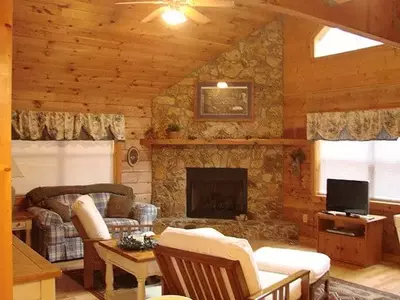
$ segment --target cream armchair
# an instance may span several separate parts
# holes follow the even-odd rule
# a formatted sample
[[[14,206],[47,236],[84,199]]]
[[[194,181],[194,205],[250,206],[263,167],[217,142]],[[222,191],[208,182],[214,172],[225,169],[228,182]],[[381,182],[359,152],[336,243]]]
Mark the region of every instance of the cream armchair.
[[[149,225],[133,225],[129,226],[125,225],[121,225],[107,226],[104,220],[91,197],[87,195],[83,195],[76,200],[72,206],[74,214],[72,221],[82,239],[84,247],[84,287],[88,289],[93,288],[93,274],[95,270],[100,270],[104,273],[105,269],[103,249],[98,244],[99,241],[109,240],[118,236],[131,234],[144,227],[149,228]]]
[[[158,246],[154,250],[160,269],[163,275],[163,295],[171,294],[184,296],[194,299],[223,300],[268,299],[309,299],[309,270],[299,270],[289,275],[264,270],[258,267],[251,247],[247,240],[228,237],[211,228],[188,230],[173,228],[167,228],[161,235]]]

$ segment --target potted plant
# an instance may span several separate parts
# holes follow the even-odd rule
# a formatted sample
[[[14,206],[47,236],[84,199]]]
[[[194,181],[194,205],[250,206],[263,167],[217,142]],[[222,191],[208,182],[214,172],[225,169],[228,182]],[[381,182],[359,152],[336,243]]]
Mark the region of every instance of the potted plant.
[[[169,124],[166,130],[165,130],[169,139],[176,139],[181,138],[182,134],[181,130],[181,126],[177,124],[173,123]]]

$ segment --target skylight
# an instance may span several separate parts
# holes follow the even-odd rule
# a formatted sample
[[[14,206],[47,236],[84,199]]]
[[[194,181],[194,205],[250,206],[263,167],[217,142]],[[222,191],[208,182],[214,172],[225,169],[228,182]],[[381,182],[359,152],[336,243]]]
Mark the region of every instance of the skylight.
[[[326,27],[316,36],[314,43],[314,57],[322,57],[336,54],[343,53],[366,48],[377,46],[383,43],[366,38],[335,28]]]

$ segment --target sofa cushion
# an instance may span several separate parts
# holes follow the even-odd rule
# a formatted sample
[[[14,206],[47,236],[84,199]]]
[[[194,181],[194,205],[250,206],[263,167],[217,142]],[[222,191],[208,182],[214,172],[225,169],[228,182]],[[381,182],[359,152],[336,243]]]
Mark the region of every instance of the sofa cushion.
[[[133,219],[125,218],[104,218],[104,222],[108,225],[106,226],[131,226],[138,225],[139,223],[139,222]],[[138,230],[139,232],[139,227]],[[117,231],[118,233],[118,230]]]
[[[95,205],[99,212],[102,217],[104,218],[106,215],[107,204],[110,198],[111,194],[109,193],[103,192],[99,192],[101,193],[94,193],[88,194],[93,200]]]
[[[250,294],[256,293],[261,287],[259,280],[257,267],[253,256],[253,252],[251,247],[247,240],[232,237],[228,237],[216,232],[209,232],[202,230],[188,230],[168,227],[161,235],[159,241],[160,245],[177,249],[219,257],[221,257],[232,260],[237,260],[240,262]],[[227,287],[229,280],[224,273],[224,281],[227,282]]]
[[[132,188],[121,184],[91,184],[93,185],[73,186],[63,186],[41,187],[36,188],[32,190],[26,194],[26,198],[31,205],[36,206],[42,206],[42,202],[44,202],[47,198],[51,198],[56,196],[68,194],[82,194],[80,195],[95,193],[99,193],[103,192],[107,193],[127,196],[130,198],[135,198]]]
[[[69,237],[78,237],[79,235],[79,234],[76,229],[73,223],[71,222],[64,222],[63,225],[64,230],[64,234],[66,238]]]
[[[260,279],[261,287],[262,289],[267,288],[276,283],[288,277],[287,275],[283,274],[276,273],[272,272],[260,271],[258,273]],[[300,299],[301,295],[301,279],[299,279],[290,284],[289,289],[290,289],[289,298],[291,300],[295,300]],[[271,300],[273,299],[272,295],[271,295],[263,299]]]
[[[140,224],[136,221],[136,220],[124,218],[104,218],[104,222],[106,223],[107,227],[112,226],[132,226]],[[80,235],[79,234],[76,229],[72,222],[64,222],[63,225],[65,236],[66,237],[77,237]],[[115,231],[119,233],[119,228]]]
[[[71,220],[71,216],[72,212],[71,208],[73,204],[79,196],[82,196],[79,194],[64,194],[66,195],[61,195],[49,198],[44,201],[45,205],[45,207],[57,213],[61,217],[64,222],[70,222]]]
[[[130,214],[132,210],[134,202],[134,198],[129,198],[125,196],[115,195],[111,194],[107,205],[106,216],[110,218],[127,218]]]
[[[102,239],[106,240],[111,238],[108,228],[102,217],[100,213],[96,207],[93,200],[90,196],[86,195],[81,195],[75,202],[72,207],[73,211],[79,219],[89,238],[94,239]]]
[[[302,269],[310,271],[310,283],[313,283],[326,273],[330,268],[330,259],[327,255],[315,252],[287,249],[268,247],[263,247],[254,252],[254,255],[258,268],[263,271],[277,272],[284,274],[291,274]]]

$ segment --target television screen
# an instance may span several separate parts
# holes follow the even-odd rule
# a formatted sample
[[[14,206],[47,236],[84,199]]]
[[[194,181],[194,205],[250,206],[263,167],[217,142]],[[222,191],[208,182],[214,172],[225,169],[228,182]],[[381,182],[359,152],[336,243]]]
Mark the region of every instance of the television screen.
[[[366,181],[342,180],[336,179],[327,179],[327,190],[326,209],[329,211],[335,211],[344,212],[347,214],[352,214],[367,215],[369,212],[369,183]]]

